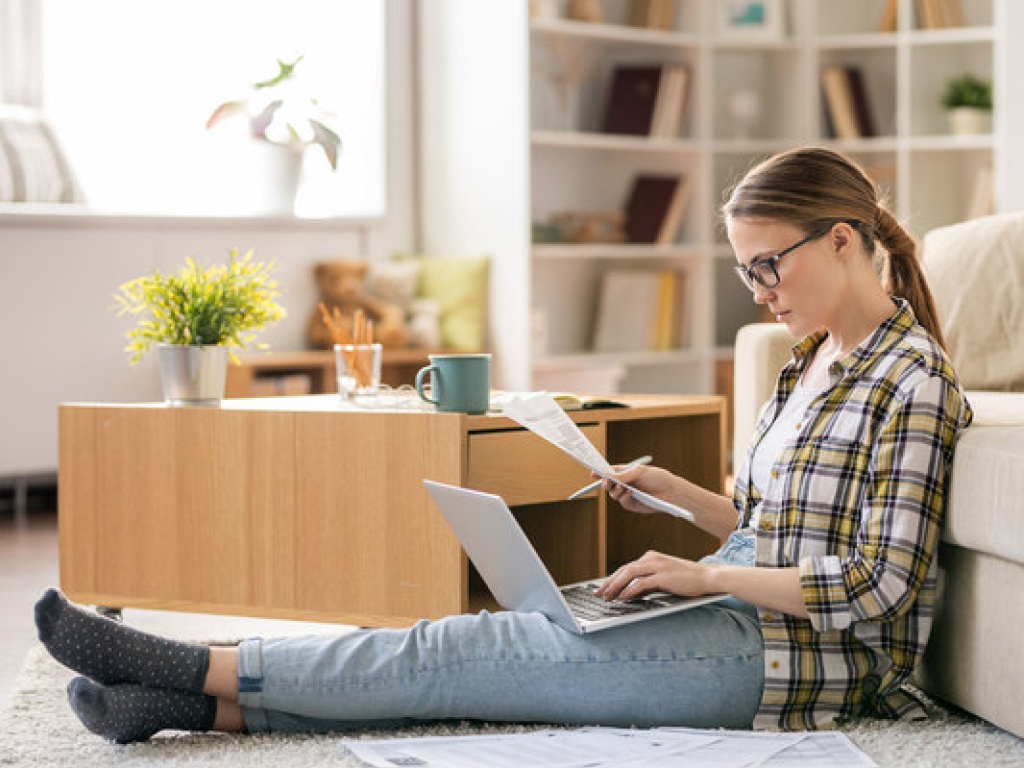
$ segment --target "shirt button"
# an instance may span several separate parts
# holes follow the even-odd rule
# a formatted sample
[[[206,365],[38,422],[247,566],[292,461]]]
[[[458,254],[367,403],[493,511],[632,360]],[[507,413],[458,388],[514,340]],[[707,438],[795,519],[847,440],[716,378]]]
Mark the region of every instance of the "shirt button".
[[[765,613],[763,617],[764,621],[769,622],[775,621],[774,620],[774,615],[770,613]]]
[[[801,429],[802,425],[802,423],[798,423],[794,425],[794,431],[798,431]]]
[[[767,531],[771,530],[771,524],[770,520],[762,519],[759,526],[763,531]]]
[[[770,664],[771,669],[776,670],[780,669],[780,663],[777,661],[772,661]]]
[[[772,470],[771,475],[772,479],[778,479],[779,475],[778,471],[776,470]]]

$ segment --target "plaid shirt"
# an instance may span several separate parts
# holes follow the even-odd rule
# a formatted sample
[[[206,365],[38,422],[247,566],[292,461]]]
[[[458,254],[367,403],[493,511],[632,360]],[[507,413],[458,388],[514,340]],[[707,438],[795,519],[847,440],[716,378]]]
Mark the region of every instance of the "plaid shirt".
[[[898,310],[865,341],[830,367],[830,384],[810,405],[794,439],[788,440],[775,462],[769,487],[760,491],[750,483],[750,455],[781,409],[825,332],[813,334],[794,347],[794,357],[781,372],[775,397],[765,405],[745,463],[736,480],[734,498],[741,528],[748,526],[753,506],[764,501],[756,536],[755,565],[765,567],[798,567],[809,620],[764,609],[759,610],[765,653],[765,688],[755,724],[756,728],[811,729],[864,714],[900,717],[923,714],[917,701],[900,688],[918,663],[929,635],[938,594],[936,551],[942,522],[949,469],[958,432],[970,423],[972,413],[950,364],[935,341],[918,325],[907,303],[897,299]]]

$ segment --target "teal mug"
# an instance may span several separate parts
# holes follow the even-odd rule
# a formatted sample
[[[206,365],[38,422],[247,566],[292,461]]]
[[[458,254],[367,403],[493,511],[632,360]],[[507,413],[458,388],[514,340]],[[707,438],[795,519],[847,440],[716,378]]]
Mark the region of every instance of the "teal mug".
[[[439,354],[429,356],[430,364],[418,371],[415,381],[416,391],[422,399],[436,406],[439,412],[460,412],[470,414],[483,414],[488,410],[490,398],[490,380],[491,354]],[[428,378],[430,383],[429,394],[425,389]]]

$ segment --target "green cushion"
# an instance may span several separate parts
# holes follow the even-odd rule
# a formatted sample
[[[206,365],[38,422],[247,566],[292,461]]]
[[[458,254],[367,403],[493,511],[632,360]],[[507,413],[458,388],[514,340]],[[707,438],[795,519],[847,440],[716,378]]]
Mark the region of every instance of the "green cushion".
[[[477,352],[484,350],[486,338],[489,256],[465,257],[428,256],[414,256],[420,264],[420,279],[418,295],[423,298],[435,299],[441,306],[440,328],[442,346],[447,349],[466,352]]]

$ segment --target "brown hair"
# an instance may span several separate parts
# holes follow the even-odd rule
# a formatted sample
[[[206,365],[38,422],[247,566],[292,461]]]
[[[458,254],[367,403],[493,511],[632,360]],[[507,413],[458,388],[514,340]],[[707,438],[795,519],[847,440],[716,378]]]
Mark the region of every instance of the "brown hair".
[[[921,325],[944,347],[945,343],[932,295],[920,266],[915,242],[885,206],[874,183],[855,162],[843,155],[827,149],[811,147],[790,150],[769,158],[752,168],[733,189],[721,210],[725,219],[762,219],[792,224],[809,236],[839,222],[848,222],[859,232],[867,253],[874,258],[883,286],[889,294],[906,299]],[[876,242],[882,245],[884,254],[877,253]]]

